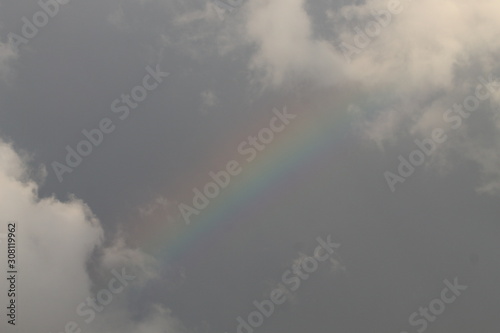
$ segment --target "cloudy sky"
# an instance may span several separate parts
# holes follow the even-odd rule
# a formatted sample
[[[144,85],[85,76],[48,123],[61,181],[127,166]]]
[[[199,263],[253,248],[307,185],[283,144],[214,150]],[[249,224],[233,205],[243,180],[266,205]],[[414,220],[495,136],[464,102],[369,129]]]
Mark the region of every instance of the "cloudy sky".
[[[0,281],[0,332],[83,333],[248,333],[313,332],[438,333],[499,332],[500,226],[500,2],[493,0],[93,0],[0,0]],[[8,227],[16,223],[16,296],[9,297]],[[10,299],[16,300],[15,325],[8,318]]]

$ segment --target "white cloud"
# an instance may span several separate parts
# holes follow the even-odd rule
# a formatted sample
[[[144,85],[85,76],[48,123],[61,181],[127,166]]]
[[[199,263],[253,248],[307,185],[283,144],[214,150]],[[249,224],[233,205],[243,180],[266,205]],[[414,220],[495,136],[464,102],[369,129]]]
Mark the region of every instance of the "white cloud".
[[[439,89],[449,90],[454,88],[455,71],[459,67],[468,65],[477,58],[486,71],[491,70],[492,56],[500,50],[500,42],[494,35],[500,26],[495,14],[500,8],[500,3],[490,0],[482,0],[473,2],[462,0],[446,0],[438,2],[427,0],[409,2],[400,15],[392,15],[391,23],[386,27],[381,29],[380,35],[372,38],[371,42],[353,61],[350,71],[354,78],[358,79],[373,87],[381,84],[390,85],[394,92],[417,93],[434,93]],[[360,28],[365,28],[366,23],[374,19],[371,13],[371,9],[387,9],[387,1],[371,0],[360,6],[349,6],[356,16],[362,18],[359,22]],[[341,40],[353,43],[354,29],[350,29],[346,23],[334,22],[336,28],[341,30]]]
[[[342,76],[343,58],[337,53],[329,42],[313,38],[311,19],[304,8],[304,0],[258,0],[249,3],[249,8],[247,26],[248,39],[259,47],[250,64],[252,70],[260,71],[263,75],[264,84],[278,85],[282,84],[289,78],[313,78],[324,84],[331,84],[339,81]]]
[[[100,328],[97,332],[119,332],[142,333],[151,331],[160,332],[177,332],[182,325],[170,316],[166,308],[155,306],[144,321],[132,321],[127,302],[127,292],[143,287],[150,279],[158,278],[156,261],[141,251],[127,247],[122,238],[118,237],[111,247],[103,248],[104,233],[100,223],[83,201],[73,197],[69,201],[61,202],[54,198],[38,198],[38,184],[29,179],[30,170],[26,167],[26,158],[19,155],[11,145],[0,140],[0,222],[4,231],[7,223],[11,221],[17,222],[18,270],[18,328],[20,332],[61,332],[69,321],[74,321],[88,332],[96,326]],[[88,324],[76,312],[76,307],[94,294],[96,287],[87,270],[91,253],[100,248],[103,254],[94,267],[106,282],[112,277],[111,269],[121,270],[124,266],[139,277],[122,293],[115,295],[115,299],[102,313],[98,313],[95,321]],[[1,279],[0,290],[7,290],[6,279]],[[8,324],[3,319],[0,323],[0,328]],[[113,318],[121,318],[118,322]]]
[[[98,222],[89,209],[81,200],[73,199],[64,203],[51,198],[39,199],[37,195],[38,185],[31,181],[21,181],[28,172],[22,159],[13,149],[11,145],[0,142],[0,224],[15,220],[19,225],[18,231],[20,313],[29,320],[19,320],[19,330],[26,332],[47,332],[62,326],[61,319],[75,317],[75,306],[87,296],[91,283],[85,267],[86,262],[94,248],[100,245],[103,239],[103,232]],[[5,283],[3,278],[0,289],[5,290]],[[6,325],[6,321],[2,320],[1,325]]]
[[[495,166],[500,160],[500,150],[498,145],[500,141],[499,128],[494,126],[480,128],[472,125],[479,121],[490,122],[497,95],[482,103],[480,109],[457,130],[453,134],[443,120],[443,113],[455,103],[462,103],[466,97],[474,93],[479,76],[487,77],[499,70],[500,41],[497,37],[500,26],[497,14],[500,10],[500,2],[491,0],[483,0],[472,2],[464,0],[446,0],[442,1],[423,0],[406,3],[400,15],[392,15],[390,24],[382,28],[379,35],[371,38],[371,42],[352,58],[352,62],[346,67],[349,78],[360,83],[365,89],[366,96],[377,96],[376,117],[365,118],[361,122],[368,122],[364,133],[383,149],[388,144],[409,136],[428,137],[433,128],[444,127],[451,138],[431,157],[438,161],[441,170],[451,168],[457,161],[450,158],[452,152],[463,160],[471,160],[479,164],[482,181],[478,189],[483,192],[494,193],[500,191],[500,174]],[[369,0],[360,5],[344,6],[338,13],[330,12],[329,19],[341,41],[354,45],[355,25],[365,29],[366,23],[373,20],[372,9],[387,9],[387,0]],[[346,13],[353,21],[346,20],[341,13]]]

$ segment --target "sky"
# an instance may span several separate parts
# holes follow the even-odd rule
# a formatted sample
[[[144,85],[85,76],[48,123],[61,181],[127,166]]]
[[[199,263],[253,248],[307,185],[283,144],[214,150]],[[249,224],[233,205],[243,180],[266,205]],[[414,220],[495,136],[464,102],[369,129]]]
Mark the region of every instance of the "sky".
[[[499,331],[500,209],[500,2],[492,0],[194,0],[72,0],[0,1],[0,271],[0,332],[83,333],[270,333],[291,332],[458,333]],[[15,260],[15,274],[9,267],[9,260]]]

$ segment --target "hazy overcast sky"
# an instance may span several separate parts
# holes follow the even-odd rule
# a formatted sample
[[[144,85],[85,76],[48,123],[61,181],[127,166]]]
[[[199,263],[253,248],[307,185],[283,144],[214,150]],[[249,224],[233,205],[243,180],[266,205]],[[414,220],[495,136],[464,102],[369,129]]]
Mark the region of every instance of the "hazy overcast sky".
[[[500,330],[500,255],[500,2],[493,0],[195,0],[0,0],[0,233],[6,233],[9,221],[17,222],[18,267],[16,328],[2,309],[0,331],[24,333],[278,333],[282,332],[389,333],[492,333]],[[7,242],[1,238],[0,309],[8,306]],[[279,293],[283,302],[270,301]],[[265,315],[270,303],[275,310]]]

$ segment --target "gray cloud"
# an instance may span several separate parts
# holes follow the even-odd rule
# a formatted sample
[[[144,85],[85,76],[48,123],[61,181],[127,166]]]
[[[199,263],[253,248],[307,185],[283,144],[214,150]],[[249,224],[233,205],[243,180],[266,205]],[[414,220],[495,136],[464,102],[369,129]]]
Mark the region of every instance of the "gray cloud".
[[[7,35],[22,31],[22,16],[30,18],[41,8],[37,2],[23,1],[0,3],[0,135],[4,143],[0,144],[0,223],[14,219],[20,222],[22,265],[20,322],[23,332],[60,332],[71,319],[85,325],[75,311],[78,305],[107,286],[115,271],[124,267],[138,276],[82,332],[234,332],[237,316],[253,311],[251,302],[274,288],[297,253],[311,253],[310,240],[327,233],[342,245],[342,255],[316,274],[258,330],[262,332],[290,331],[399,332],[408,328],[408,315],[438,296],[444,279],[459,275],[469,289],[426,332],[497,331],[499,261],[498,257],[499,119],[500,94],[494,92],[454,130],[443,118],[445,112],[474,93],[481,77],[499,77],[498,3],[493,0],[405,1],[399,14],[383,17],[390,5],[386,0],[352,1],[261,0],[247,1],[223,18],[210,1],[150,0],[70,1],[27,44],[14,51]],[[268,124],[271,110],[285,106],[298,117],[284,135],[276,138],[188,227],[179,218],[176,204],[192,200],[192,188],[205,184],[208,172],[222,169],[234,156],[238,144]],[[51,161],[64,161],[66,144],[75,147],[83,138],[82,129],[94,129],[105,116],[120,125],[61,184],[51,170]],[[393,194],[387,186],[383,172],[398,169],[398,155],[406,157],[417,148],[414,141],[431,137],[435,128],[443,128],[448,138]],[[157,66],[171,75],[122,121],[110,109],[111,102],[143,81],[146,66]],[[184,250],[171,254],[171,243],[187,238]],[[347,61],[342,42],[357,48]],[[380,21],[379,33],[358,34]]]

